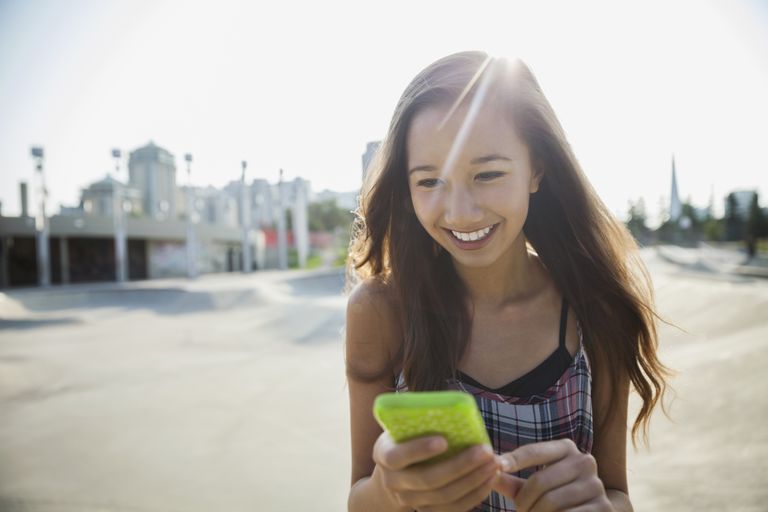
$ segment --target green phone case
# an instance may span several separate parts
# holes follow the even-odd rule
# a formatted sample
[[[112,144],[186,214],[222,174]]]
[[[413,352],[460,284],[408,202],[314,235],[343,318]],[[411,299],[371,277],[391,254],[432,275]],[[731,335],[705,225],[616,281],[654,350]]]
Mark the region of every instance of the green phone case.
[[[373,411],[378,422],[391,436],[398,443],[419,437],[431,435],[442,435],[448,441],[448,450],[429,462],[448,458],[471,446],[479,444],[491,445],[483,420],[474,398],[468,393],[457,391],[430,391],[424,392],[387,393],[378,396],[375,401]]]

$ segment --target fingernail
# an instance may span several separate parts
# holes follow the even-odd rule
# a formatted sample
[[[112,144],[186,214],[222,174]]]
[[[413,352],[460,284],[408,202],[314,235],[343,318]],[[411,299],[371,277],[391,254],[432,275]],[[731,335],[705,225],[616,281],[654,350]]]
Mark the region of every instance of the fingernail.
[[[492,450],[488,445],[483,445],[476,449],[472,456],[473,460],[479,461],[487,459],[489,455],[493,454]]]
[[[429,448],[434,451],[442,451],[446,448],[445,443],[445,442],[442,438],[438,438],[433,440],[429,443]]]
[[[501,466],[503,471],[505,472],[509,472],[513,470],[513,464],[507,459],[502,457],[501,462]]]

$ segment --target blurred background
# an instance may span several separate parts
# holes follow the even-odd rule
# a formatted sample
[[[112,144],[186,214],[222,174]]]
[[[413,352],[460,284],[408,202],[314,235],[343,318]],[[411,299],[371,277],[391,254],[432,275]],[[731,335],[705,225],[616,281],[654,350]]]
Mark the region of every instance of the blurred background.
[[[344,509],[349,482],[349,429],[343,358],[343,268],[357,194],[402,90],[419,70],[441,56],[468,48],[521,57],[532,67],[555,110],[585,172],[604,202],[631,230],[653,275],[660,312],[673,325],[661,324],[661,357],[677,371],[667,417],[656,413],[648,447],[630,448],[630,491],[637,510],[766,510],[768,471],[768,383],[760,376],[768,358],[768,213],[763,195],[768,188],[768,154],[763,149],[768,131],[768,6],[758,0],[654,2],[244,2],[0,0],[0,511],[148,511]]]

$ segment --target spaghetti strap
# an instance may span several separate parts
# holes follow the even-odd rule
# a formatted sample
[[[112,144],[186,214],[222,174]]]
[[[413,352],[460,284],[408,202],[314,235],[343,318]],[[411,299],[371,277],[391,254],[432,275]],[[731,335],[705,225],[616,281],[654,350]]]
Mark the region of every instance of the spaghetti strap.
[[[563,298],[562,303],[560,322],[559,347],[565,347],[565,337],[567,324],[568,308],[568,304],[565,298]]]

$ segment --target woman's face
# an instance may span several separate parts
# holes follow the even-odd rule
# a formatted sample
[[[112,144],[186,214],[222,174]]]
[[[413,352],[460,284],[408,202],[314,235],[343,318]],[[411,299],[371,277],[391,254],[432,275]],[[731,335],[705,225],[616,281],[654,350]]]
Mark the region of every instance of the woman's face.
[[[538,190],[541,175],[535,175],[530,164],[528,150],[517,134],[511,123],[492,108],[481,108],[462,141],[457,139],[467,112],[467,107],[458,109],[440,130],[438,128],[449,108],[436,106],[428,108],[416,114],[412,121],[407,138],[407,165],[410,194],[415,213],[421,224],[434,240],[450,253],[455,263],[468,267],[486,267],[512,256],[515,251],[525,251],[525,242],[522,232],[528,210],[529,194]],[[454,154],[448,158],[455,143]]]

